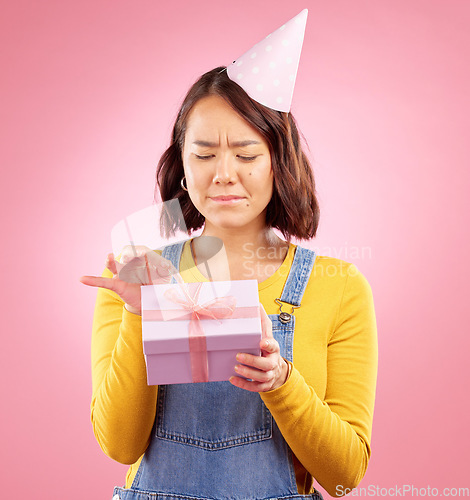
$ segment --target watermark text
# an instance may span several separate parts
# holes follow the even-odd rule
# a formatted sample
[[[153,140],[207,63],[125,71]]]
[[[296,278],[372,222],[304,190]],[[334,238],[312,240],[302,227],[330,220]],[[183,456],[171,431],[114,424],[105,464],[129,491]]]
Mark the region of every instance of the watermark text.
[[[336,491],[337,495],[361,496],[382,497],[422,497],[426,498],[442,496],[447,497],[470,497],[470,487],[448,487],[440,489],[440,488],[428,486],[419,486],[404,484],[406,485],[396,485],[389,487],[382,487],[378,485],[368,485],[367,487],[347,488],[337,484]]]

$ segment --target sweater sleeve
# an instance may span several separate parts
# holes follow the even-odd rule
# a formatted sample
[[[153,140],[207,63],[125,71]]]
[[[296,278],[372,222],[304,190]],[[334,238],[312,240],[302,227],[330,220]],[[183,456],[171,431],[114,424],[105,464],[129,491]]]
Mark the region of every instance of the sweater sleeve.
[[[313,388],[307,384],[300,372],[293,365],[290,376],[284,385],[274,390],[260,395],[274,417],[283,435],[296,457],[319,484],[332,496],[340,496],[358,485],[365,474],[370,456],[370,445],[376,386],[378,355],[376,320],[371,287],[364,277],[352,263],[348,270],[335,325],[328,342],[327,351],[327,386],[324,400],[320,399]],[[304,336],[309,332],[298,332]]]
[[[157,386],[147,386],[145,360],[143,354],[141,316],[131,313],[124,308],[124,302],[115,292],[99,287],[95,307],[92,332],[92,378],[93,388],[91,406],[91,419],[95,436],[101,448],[109,457],[123,464],[133,464],[144,453],[149,443],[156,410]],[[112,273],[106,268],[101,276],[112,277]]]

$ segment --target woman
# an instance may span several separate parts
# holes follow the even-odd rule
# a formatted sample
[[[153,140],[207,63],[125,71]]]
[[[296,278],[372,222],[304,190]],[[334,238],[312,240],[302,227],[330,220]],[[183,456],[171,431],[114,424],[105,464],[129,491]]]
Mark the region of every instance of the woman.
[[[219,237],[225,249],[231,279],[258,279],[264,338],[260,343],[261,357],[240,353],[234,363],[240,376],[225,382],[148,387],[141,338],[140,285],[120,280],[112,253],[102,277],[82,277],[82,283],[99,287],[93,327],[92,353],[93,377],[92,420],[96,438],[106,455],[130,466],[125,488],[115,488],[115,497],[123,499],[150,498],[255,498],[322,498],[312,482],[316,480],[330,495],[341,496],[360,482],[368,466],[377,366],[376,322],[370,285],[354,265],[315,253],[290,243],[290,238],[309,239],[316,235],[319,215],[313,176],[291,113],[278,112],[255,101],[219,67],[203,75],[188,92],[174,125],[172,143],[159,162],[157,179],[163,201],[178,198],[189,231],[204,227],[201,237],[166,248],[161,257],[153,252],[155,282],[165,281],[165,263],[171,262],[186,281],[208,281],[208,275],[201,262],[207,259],[203,236]],[[212,280],[226,279],[225,270],[215,264],[210,270]],[[182,222],[169,215],[166,223],[176,229]],[[286,241],[275,235],[273,228],[280,230]]]

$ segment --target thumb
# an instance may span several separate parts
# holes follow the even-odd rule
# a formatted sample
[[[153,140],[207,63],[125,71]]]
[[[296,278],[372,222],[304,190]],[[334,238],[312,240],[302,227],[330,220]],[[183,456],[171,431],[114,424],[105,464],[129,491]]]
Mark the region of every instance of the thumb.
[[[267,314],[262,304],[260,303],[259,302],[260,315],[262,331],[262,338],[265,339],[273,338],[272,329],[272,323]]]

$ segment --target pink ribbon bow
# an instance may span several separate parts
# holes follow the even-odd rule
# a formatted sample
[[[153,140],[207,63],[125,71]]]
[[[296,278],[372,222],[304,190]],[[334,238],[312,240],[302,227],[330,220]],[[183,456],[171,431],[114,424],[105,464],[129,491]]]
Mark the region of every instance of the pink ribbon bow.
[[[184,283],[184,285],[178,280],[184,298],[173,288],[165,291],[165,296],[171,301],[179,305],[190,313],[188,330],[191,370],[193,382],[208,382],[208,362],[206,336],[200,322],[200,319],[207,318],[212,318],[218,320],[232,316],[235,310],[236,300],[234,296],[227,296],[213,299],[202,304],[198,304],[200,290],[202,286],[202,282],[196,283]]]

